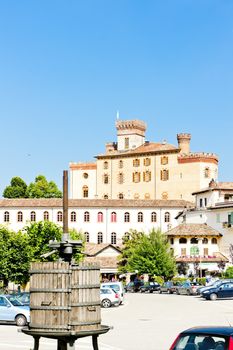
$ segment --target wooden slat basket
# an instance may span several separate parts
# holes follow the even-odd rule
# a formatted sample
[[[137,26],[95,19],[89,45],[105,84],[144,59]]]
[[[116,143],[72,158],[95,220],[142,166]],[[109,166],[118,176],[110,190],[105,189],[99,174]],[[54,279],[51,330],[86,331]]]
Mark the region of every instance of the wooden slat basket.
[[[97,330],[101,328],[100,293],[100,288],[99,275],[100,271],[99,266],[89,264],[71,265],[67,262],[43,262],[41,263],[32,263],[31,267],[30,288],[30,309],[31,319],[29,328],[43,332],[62,332],[66,331],[73,332]]]

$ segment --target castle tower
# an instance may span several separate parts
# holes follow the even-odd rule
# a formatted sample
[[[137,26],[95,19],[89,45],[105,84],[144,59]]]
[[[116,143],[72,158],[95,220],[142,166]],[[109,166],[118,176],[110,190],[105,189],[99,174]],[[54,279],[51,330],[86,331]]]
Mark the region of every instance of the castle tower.
[[[181,134],[177,134],[178,147],[180,148],[182,154],[189,154],[190,152],[190,146],[191,134],[185,133],[179,133]]]
[[[125,151],[134,149],[144,144],[145,142],[145,137],[146,125],[143,121],[137,120],[117,120],[116,122],[117,136],[117,140],[118,144],[117,147],[118,151]]]

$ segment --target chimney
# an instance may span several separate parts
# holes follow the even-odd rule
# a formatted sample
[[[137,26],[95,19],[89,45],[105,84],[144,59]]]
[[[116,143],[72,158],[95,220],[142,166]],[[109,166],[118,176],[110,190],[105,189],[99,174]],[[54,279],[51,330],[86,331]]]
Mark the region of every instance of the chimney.
[[[189,154],[190,152],[190,146],[191,134],[185,133],[180,133],[182,134],[177,134],[178,147],[180,148],[181,152],[181,153],[185,154]]]

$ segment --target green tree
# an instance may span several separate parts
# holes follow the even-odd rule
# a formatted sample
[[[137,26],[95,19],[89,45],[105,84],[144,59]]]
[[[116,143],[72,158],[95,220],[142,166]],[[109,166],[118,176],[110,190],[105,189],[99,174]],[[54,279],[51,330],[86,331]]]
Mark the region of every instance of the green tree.
[[[3,193],[3,197],[6,198],[25,198],[26,196],[27,184],[19,177],[13,177],[11,180],[10,185],[5,188]]]
[[[28,238],[32,261],[53,261],[57,259],[59,255],[54,254],[47,258],[41,258],[41,255],[50,252],[51,250],[49,246],[49,240],[55,240],[60,241],[62,233],[62,228],[54,223],[47,221],[43,222],[39,222],[33,223],[23,229]]]
[[[0,275],[4,282],[4,285],[7,285],[9,281],[21,284],[27,282],[29,278],[29,267],[31,259],[30,251],[28,243],[28,239],[25,235],[20,232],[16,233],[13,231],[11,231],[4,227],[0,227],[0,257],[1,255],[0,264]]]
[[[138,271],[139,274],[148,274],[151,276],[161,276],[165,279],[173,277],[176,271],[176,264],[168,242],[166,236],[162,234],[160,230],[156,230],[152,229],[147,236],[145,233],[138,233],[134,231],[126,243],[122,253],[122,258],[119,265],[122,266],[123,261],[124,271],[133,272]],[[122,271],[121,266],[120,269]],[[132,243],[131,241],[132,236]]]
[[[56,184],[52,181],[48,182],[45,176],[41,175],[39,175],[35,178],[35,182],[30,183],[26,191],[26,197],[31,198],[60,198],[62,197],[62,193],[58,188]]]

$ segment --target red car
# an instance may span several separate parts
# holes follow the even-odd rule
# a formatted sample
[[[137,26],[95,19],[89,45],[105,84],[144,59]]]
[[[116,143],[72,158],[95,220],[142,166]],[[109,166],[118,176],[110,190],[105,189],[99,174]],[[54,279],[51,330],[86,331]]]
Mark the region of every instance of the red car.
[[[211,326],[209,327],[197,327],[186,330],[180,333],[171,346],[169,350],[233,350],[233,327],[215,327]]]

